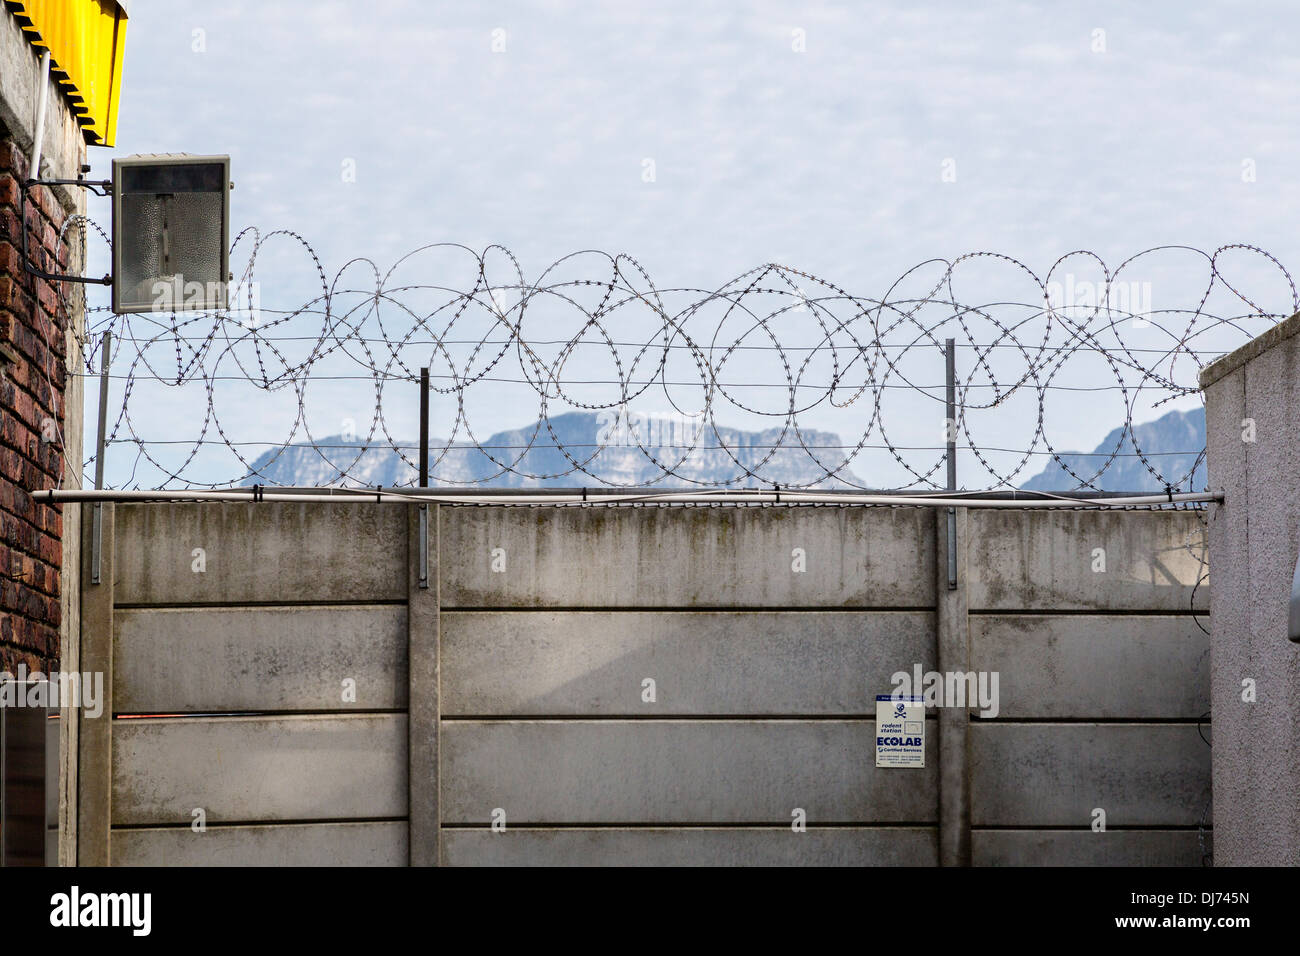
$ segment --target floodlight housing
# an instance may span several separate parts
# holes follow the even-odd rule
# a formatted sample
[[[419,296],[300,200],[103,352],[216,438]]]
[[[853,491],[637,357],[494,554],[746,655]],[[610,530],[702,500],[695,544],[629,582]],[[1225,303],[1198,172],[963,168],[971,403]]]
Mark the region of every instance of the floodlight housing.
[[[113,247],[112,312],[131,313],[223,310],[227,307],[229,272],[229,156],[196,156],[185,154],[152,154],[113,159]]]

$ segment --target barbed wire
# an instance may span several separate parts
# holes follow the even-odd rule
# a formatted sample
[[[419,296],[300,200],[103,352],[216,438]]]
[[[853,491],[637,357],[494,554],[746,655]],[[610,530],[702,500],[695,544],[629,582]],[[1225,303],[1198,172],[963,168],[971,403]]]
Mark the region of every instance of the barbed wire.
[[[1184,245],[1149,248],[1111,268],[1092,251],[1068,252],[1040,276],[1012,256],[983,252],[919,263],[871,298],[811,273],[773,262],[758,266],[713,289],[660,287],[633,257],[586,250],[556,260],[530,280],[510,250],[434,243],[405,255],[385,272],[369,259],[352,259],[330,277],[313,247],[296,232],[245,230],[233,241],[232,263],[245,255],[227,311],[114,315],[90,300],[81,374],[97,377],[105,331],[112,331],[108,456],[122,472],[117,487],[220,487],[242,485],[417,485],[418,439],[400,425],[414,416],[421,369],[426,367],[441,426],[429,449],[430,484],[897,489],[943,488],[948,438],[958,442],[961,486],[972,490],[1020,487],[1043,467],[1060,484],[1050,490],[1141,490],[1112,483],[1138,480],[1162,489],[1205,490],[1203,427],[1175,449],[1144,439],[1137,418],[1198,400],[1197,374],[1208,361],[1300,309],[1294,278],[1276,258],[1258,247],[1236,243],[1207,253]],[[956,342],[956,415],[946,421],[944,355],[946,339]],[[1078,435],[1104,422],[1109,435],[1097,451],[1074,450]],[[276,309],[262,303],[269,289],[299,305]],[[289,253],[297,257],[298,274],[278,274]]]

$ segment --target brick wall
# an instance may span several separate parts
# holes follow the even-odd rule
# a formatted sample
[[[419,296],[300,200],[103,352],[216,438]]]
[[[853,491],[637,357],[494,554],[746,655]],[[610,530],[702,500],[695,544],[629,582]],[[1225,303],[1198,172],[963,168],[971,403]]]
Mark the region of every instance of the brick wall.
[[[0,507],[0,670],[14,672],[19,663],[48,672],[58,666],[63,518],[61,506],[34,502],[31,492],[59,486],[64,469],[62,442],[65,412],[64,393],[67,373],[64,351],[70,315],[55,284],[26,273],[22,268],[20,183],[28,177],[28,159],[0,127]],[[46,187],[36,187],[30,194],[26,211],[30,257],[35,265],[53,273],[67,271],[69,250],[57,242],[65,211]]]

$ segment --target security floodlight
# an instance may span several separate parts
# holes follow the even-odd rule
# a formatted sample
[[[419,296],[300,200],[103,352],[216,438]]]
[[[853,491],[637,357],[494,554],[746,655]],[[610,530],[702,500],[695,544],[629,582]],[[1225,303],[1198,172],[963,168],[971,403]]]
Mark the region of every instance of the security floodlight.
[[[227,284],[229,277],[229,156],[136,155],[113,161],[113,313],[221,310],[227,308]]]

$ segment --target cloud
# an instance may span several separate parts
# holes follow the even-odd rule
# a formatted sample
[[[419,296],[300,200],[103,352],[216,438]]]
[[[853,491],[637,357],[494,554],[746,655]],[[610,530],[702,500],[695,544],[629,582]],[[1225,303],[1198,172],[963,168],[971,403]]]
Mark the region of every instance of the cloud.
[[[529,276],[576,248],[629,252],[664,286],[712,287],[773,257],[863,294],[879,295],[915,262],[977,250],[1006,251],[1044,273],[1061,254],[1092,247],[1110,261],[1167,241],[1212,248],[1229,241],[1252,241],[1295,263],[1294,225],[1300,206],[1290,158],[1300,152],[1300,130],[1288,121],[1300,61],[1287,46],[1300,12],[1280,2],[1188,12],[1182,3],[1094,4],[1084,10],[1016,4],[914,3],[892,10],[852,3],[744,5],[678,0],[655,3],[444,5],[415,2],[281,4],[182,1],[132,4],[117,153],[176,151],[233,154],[235,224],[295,229],[317,248],[329,272],[358,255],[386,266],[424,242],[503,243],[518,254]],[[1105,30],[1105,53],[1091,52],[1096,29]],[[1255,182],[1241,181],[1247,158],[1257,166]],[[946,159],[955,163],[956,182],[941,179]],[[193,52],[195,30],[203,30],[205,53]],[[105,150],[91,150],[98,172],[107,162]],[[355,167],[355,183],[341,176],[346,160]],[[646,159],[654,160],[654,182],[644,181]],[[1079,426],[1105,432],[1110,421]]]

